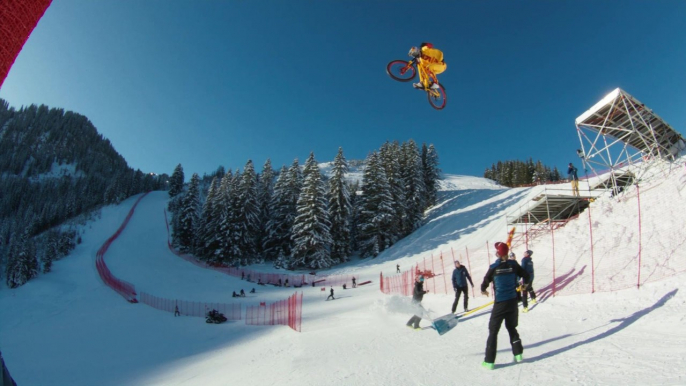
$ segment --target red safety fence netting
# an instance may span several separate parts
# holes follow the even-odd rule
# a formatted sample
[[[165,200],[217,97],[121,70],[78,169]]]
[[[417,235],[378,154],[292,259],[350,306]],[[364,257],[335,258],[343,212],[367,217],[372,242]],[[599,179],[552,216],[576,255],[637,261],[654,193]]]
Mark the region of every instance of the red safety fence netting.
[[[178,309],[179,314],[183,316],[188,316],[205,317],[209,311],[216,310],[222,313],[229,320],[241,320],[242,309],[241,304],[211,303],[204,302],[186,301],[175,299],[167,299],[151,295],[145,292],[140,292],[140,302],[148,305],[159,310],[175,313]]]
[[[614,291],[634,287],[668,278],[686,271],[686,261],[679,252],[686,244],[681,223],[675,218],[686,211],[686,204],[679,194],[686,186],[686,172],[679,176],[628,187],[621,197],[594,201],[589,208],[562,226],[552,223],[547,232],[531,232],[527,230],[515,240],[513,247],[520,253],[527,249],[534,250],[535,278],[533,284],[539,300],[551,296]],[[495,260],[492,243],[486,242],[482,248],[453,249],[426,256],[411,269],[395,275],[381,275],[380,289],[383,293],[411,296],[415,277],[420,273],[425,275],[424,288],[435,293],[452,293],[452,274],[455,259],[468,269],[477,290],[471,289],[473,296],[481,296],[479,287],[489,267]],[[664,183],[666,189],[654,189]],[[575,241],[571,243],[563,241],[571,238]],[[622,214],[613,217],[613,212]],[[683,172],[679,169],[674,174]]]
[[[303,296],[302,292],[298,293],[296,293],[287,299],[267,305],[263,303],[258,306],[250,306],[246,307],[246,318],[245,316],[246,325],[287,325],[296,331],[301,332],[302,312],[302,302]]]
[[[10,69],[31,33],[53,0],[2,0],[0,3],[0,87],[4,82]]]
[[[126,218],[115,233],[111,237],[106,240],[96,253],[96,267],[100,277],[106,285],[113,289],[128,301],[133,303],[137,303],[135,288],[133,284],[119,279],[113,275],[105,263],[104,258],[107,251],[110,246],[121,234],[128,224],[133,215],[138,204],[148,193],[145,193],[137,200],[129,211]]]

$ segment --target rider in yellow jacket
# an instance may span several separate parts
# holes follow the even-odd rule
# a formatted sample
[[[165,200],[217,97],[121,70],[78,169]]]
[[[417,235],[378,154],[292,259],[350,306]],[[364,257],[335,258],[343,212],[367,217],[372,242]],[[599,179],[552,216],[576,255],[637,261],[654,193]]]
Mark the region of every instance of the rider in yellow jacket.
[[[447,66],[443,58],[443,52],[433,47],[433,43],[423,42],[420,46],[420,48],[414,47],[410,49],[409,55],[413,57],[417,58],[418,64],[422,66],[429,71],[436,75],[443,73],[446,70]],[[421,82],[413,84],[414,87],[420,89],[425,89]],[[437,85],[432,84],[431,87],[437,87]],[[428,80],[432,83],[431,79]]]

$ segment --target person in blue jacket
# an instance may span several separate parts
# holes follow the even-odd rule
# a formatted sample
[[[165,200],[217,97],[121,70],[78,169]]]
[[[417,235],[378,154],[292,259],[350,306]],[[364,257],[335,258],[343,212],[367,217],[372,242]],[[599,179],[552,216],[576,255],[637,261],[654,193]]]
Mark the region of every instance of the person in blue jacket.
[[[508,254],[509,248],[507,244],[499,242],[495,244],[497,258],[501,259],[490,266],[481,285],[482,295],[489,296],[487,288],[493,281],[495,298],[494,304],[489,322],[489,333],[485,353],[485,359],[481,366],[493,370],[497,351],[497,336],[504,319],[505,326],[508,331],[513,354],[517,362],[522,360],[523,348],[520,337],[516,328],[518,324],[518,303],[517,298],[518,276],[523,278],[524,284],[528,285],[530,278],[528,273],[514,260],[508,260]]]
[[[524,257],[521,263],[522,268],[529,274],[530,278],[526,289],[522,291],[522,297],[523,311],[524,313],[528,312],[528,295],[531,295],[531,304],[536,304],[536,296],[533,287],[532,288],[534,277],[534,265],[531,257],[534,251],[528,250],[524,252]]]
[[[467,312],[468,308],[468,290],[467,282],[468,280],[472,287],[475,287],[470,276],[465,267],[461,265],[459,261],[455,261],[455,268],[452,275],[452,282],[455,293],[455,298],[454,302],[452,306],[452,313],[455,313],[460,297],[463,292],[464,295],[464,311]]]

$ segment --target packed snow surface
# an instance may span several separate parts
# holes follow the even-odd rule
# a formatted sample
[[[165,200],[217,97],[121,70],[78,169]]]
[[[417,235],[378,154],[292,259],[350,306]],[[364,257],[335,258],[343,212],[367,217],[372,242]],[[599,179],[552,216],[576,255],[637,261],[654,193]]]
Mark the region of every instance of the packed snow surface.
[[[42,275],[16,290],[0,289],[0,347],[10,372],[19,385],[480,385],[686,385],[686,370],[682,364],[686,354],[686,291],[679,289],[686,281],[686,275],[679,274],[635,288],[591,294],[585,283],[577,295],[547,296],[527,314],[519,313],[519,330],[525,349],[525,362],[513,364],[506,328],[501,327],[495,371],[482,369],[490,308],[461,319],[456,328],[441,337],[431,328],[415,331],[404,326],[411,315],[410,298],[379,292],[379,273],[394,275],[397,263],[405,270],[435,252],[483,247],[486,243],[505,240],[507,229],[505,217],[542,192],[542,187],[505,189],[481,178],[446,175],[441,185],[440,204],[428,211],[426,225],[374,259],[354,260],[322,274],[354,273],[360,282],[372,279],[372,284],[352,289],[335,288],[336,301],[324,301],[329,292],[307,286],[296,290],[304,292],[302,333],[283,326],[248,326],[242,321],[213,325],[197,317],[177,317],[142,304],[131,304],[102,283],[94,266],[96,250],[115,232],[138,197],[133,197],[118,205],[103,208],[99,217],[82,228],[82,242],[71,255],[53,264],[53,273]],[[163,211],[168,201],[167,192],[153,192],[141,200],[127,228],[104,257],[113,274],[156,296],[193,301],[256,304],[286,299],[295,289],[258,286],[257,293],[238,300],[231,298],[232,291],[251,290],[252,284],[184,261],[169,251]],[[643,237],[657,240],[643,255],[661,257],[660,261],[684,261],[686,174],[679,168],[641,194]],[[624,248],[637,216],[622,199],[603,197],[593,202],[597,256]],[[565,269],[580,270],[588,264],[584,229],[588,228],[588,218],[581,216],[555,233],[555,250],[564,252]],[[550,283],[552,273],[545,269],[551,238],[543,237],[530,243],[537,266],[538,288]],[[428,293],[422,304],[434,318],[449,312],[454,295]],[[617,275],[634,275],[633,264],[623,264],[620,255],[613,259]],[[487,265],[485,261],[477,266],[472,262],[472,277],[478,289]],[[470,297],[470,309],[490,301],[476,290],[476,297]],[[278,272],[267,265],[250,268],[267,272]],[[424,318],[420,325],[427,328],[431,324]]]

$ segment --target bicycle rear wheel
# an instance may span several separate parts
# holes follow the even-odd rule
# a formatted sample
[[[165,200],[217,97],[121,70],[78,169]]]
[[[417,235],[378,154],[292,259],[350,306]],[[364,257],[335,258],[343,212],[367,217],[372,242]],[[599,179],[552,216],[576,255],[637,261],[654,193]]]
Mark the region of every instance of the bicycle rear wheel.
[[[397,81],[403,82],[407,82],[412,80],[416,75],[416,71],[414,66],[408,66],[408,61],[402,60],[394,60],[389,63],[386,68],[387,72],[391,78]]]
[[[432,107],[438,110],[442,109],[446,106],[447,98],[444,87],[440,84],[436,83],[438,85],[438,89],[433,89],[427,90],[427,94],[428,100]]]

